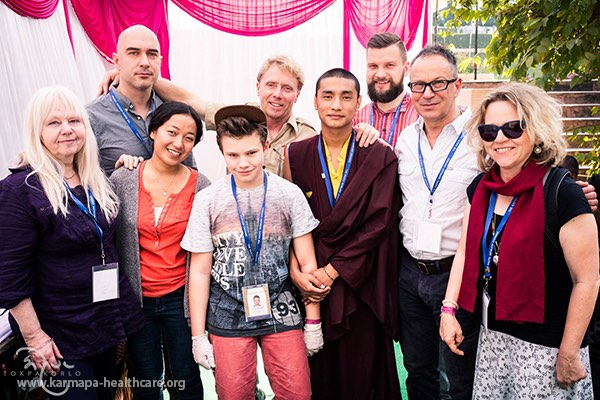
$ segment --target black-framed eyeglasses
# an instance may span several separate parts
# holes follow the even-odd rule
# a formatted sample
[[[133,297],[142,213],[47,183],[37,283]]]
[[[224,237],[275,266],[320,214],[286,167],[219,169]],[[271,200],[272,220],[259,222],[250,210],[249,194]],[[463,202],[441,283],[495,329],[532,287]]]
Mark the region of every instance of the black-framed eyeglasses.
[[[454,78],[449,80],[436,80],[429,82],[411,82],[407,84],[413,93],[424,93],[427,87],[429,87],[433,93],[443,91],[447,89],[449,84],[455,82],[459,78]]]
[[[526,127],[526,123],[525,120],[515,120],[507,122],[501,126],[499,126],[492,124],[483,124],[478,126],[478,129],[481,139],[487,142],[493,142],[497,137],[499,130],[502,130],[503,134],[508,138],[512,139],[516,139],[522,136],[523,132]]]

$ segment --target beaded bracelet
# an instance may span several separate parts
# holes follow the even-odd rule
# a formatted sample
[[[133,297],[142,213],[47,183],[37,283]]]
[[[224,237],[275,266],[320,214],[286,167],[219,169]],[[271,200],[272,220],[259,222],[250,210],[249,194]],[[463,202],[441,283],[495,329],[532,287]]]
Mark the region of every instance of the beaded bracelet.
[[[450,315],[455,316],[456,314],[456,308],[452,307],[445,306],[441,306],[441,313],[449,314]]]
[[[329,278],[333,283],[334,281],[334,280],[331,276],[327,271],[326,267],[323,268],[325,273]]]
[[[39,350],[41,349],[50,343],[53,342],[53,338],[49,338],[48,340],[43,343],[39,346],[35,348],[35,350]]]

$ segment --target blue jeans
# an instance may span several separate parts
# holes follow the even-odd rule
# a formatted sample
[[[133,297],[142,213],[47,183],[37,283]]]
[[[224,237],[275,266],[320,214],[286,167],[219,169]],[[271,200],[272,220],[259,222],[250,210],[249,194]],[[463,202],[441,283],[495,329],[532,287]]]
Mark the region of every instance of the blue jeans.
[[[181,288],[173,292],[158,298],[143,297],[143,309],[146,319],[146,323],[141,331],[135,334],[129,341],[129,347],[133,362],[133,377],[138,380],[145,380],[144,387],[135,383],[133,389],[135,399],[162,399],[162,384],[164,376],[162,342],[167,347],[169,367],[173,380],[166,384],[177,390],[177,399],[203,399],[203,389],[198,366],[193,358],[192,349],[191,330],[184,315],[184,290]]]
[[[408,375],[406,385],[409,399],[421,400],[440,399],[440,373],[444,373],[448,381],[448,395],[453,399],[471,399],[472,394],[477,343],[479,331],[479,320],[472,314],[459,309],[456,316],[462,328],[465,338],[459,349],[464,350],[465,356],[459,356],[451,352],[447,346],[439,339],[440,308],[448,284],[449,272],[429,275],[423,275],[404,250],[400,258],[399,281],[399,301],[401,328],[400,333],[400,342]],[[440,354],[443,359],[444,372],[440,367]]]

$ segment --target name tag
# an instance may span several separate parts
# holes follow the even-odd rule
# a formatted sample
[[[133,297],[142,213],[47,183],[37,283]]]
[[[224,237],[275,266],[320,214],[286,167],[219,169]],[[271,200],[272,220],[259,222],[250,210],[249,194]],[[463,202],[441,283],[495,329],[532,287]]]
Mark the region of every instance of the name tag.
[[[441,247],[442,229],[442,225],[426,221],[420,221],[418,228],[417,241],[416,246],[418,250],[432,253],[439,254]]]
[[[245,314],[246,321],[252,321],[268,319],[272,318],[268,286],[267,284],[260,284],[262,285],[247,286],[242,288]]]
[[[119,284],[118,263],[110,263],[110,264],[94,266],[92,267],[93,279],[93,303],[120,298],[119,297]]]
[[[482,295],[482,324],[484,328],[484,331],[487,335],[488,331],[488,310],[490,302],[490,297],[488,292],[487,289],[484,289]]]

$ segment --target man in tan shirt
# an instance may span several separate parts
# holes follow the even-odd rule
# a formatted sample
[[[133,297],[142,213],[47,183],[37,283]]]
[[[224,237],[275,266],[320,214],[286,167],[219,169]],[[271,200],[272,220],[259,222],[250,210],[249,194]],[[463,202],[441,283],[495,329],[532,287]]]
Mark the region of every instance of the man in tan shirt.
[[[293,106],[296,102],[304,84],[305,77],[300,65],[288,56],[278,55],[269,58],[264,62],[257,75],[257,91],[260,101],[260,108],[266,113],[269,147],[265,155],[265,166],[268,171],[281,175],[283,162],[286,156],[286,147],[289,143],[302,140],[317,135],[315,128],[306,120],[293,115]],[[207,101],[166,79],[159,78],[154,86],[155,93],[165,101],[180,101],[191,105],[202,117],[208,130],[216,129],[214,118],[215,112],[226,104]],[[361,147],[373,143],[379,137],[379,133],[368,124],[358,124],[357,129],[357,138]],[[105,91],[108,86],[108,82],[115,74],[108,73],[103,85]]]
[[[268,58],[263,64],[258,72],[256,85],[261,107],[267,117],[267,123],[269,148],[265,155],[265,166],[267,170],[280,175],[287,144],[314,136],[317,132],[308,121],[293,115],[293,106],[296,102],[303,86],[305,78],[301,67],[293,60],[286,56],[279,55]],[[183,101],[187,102],[200,112],[205,121],[208,129],[215,129],[214,116],[217,110],[224,106],[224,104],[209,102],[188,94]],[[158,93],[164,93],[169,100],[171,94],[176,95],[175,85],[167,81],[161,80],[155,87]]]

